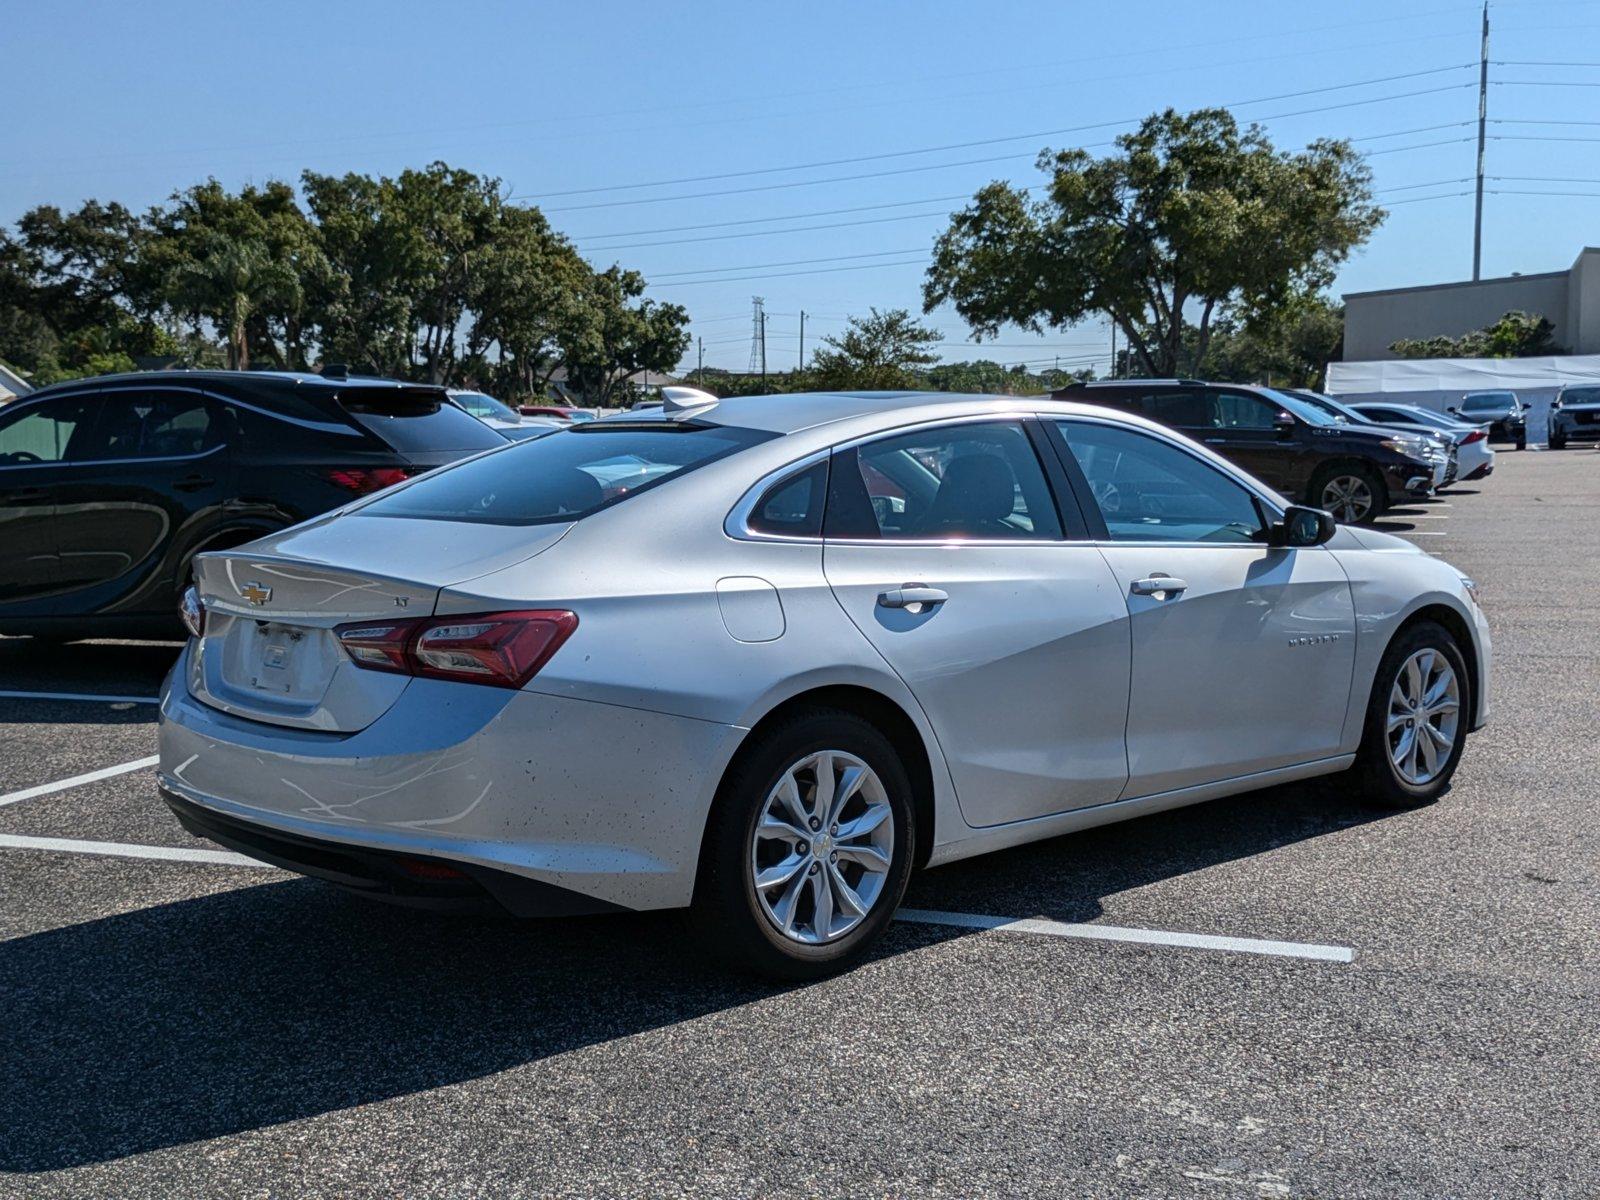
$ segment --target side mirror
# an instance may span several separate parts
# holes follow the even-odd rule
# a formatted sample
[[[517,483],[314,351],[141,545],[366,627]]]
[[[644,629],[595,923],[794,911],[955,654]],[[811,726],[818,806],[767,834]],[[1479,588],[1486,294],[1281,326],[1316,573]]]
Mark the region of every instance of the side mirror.
[[[1455,414],[1459,411],[1457,406],[1447,406],[1445,411],[1450,414]]]
[[[1283,520],[1272,525],[1268,531],[1268,543],[1273,546],[1293,548],[1321,545],[1330,540],[1336,532],[1336,523],[1332,515],[1324,510],[1291,504],[1285,511]]]
[[[1273,419],[1273,426],[1280,438],[1292,435],[1296,427],[1296,420],[1289,412],[1280,410],[1276,414]]]

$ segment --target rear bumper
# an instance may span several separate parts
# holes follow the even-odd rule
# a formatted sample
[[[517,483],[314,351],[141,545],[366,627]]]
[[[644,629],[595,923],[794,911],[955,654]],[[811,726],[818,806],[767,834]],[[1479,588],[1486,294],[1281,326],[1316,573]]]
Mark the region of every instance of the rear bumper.
[[[1482,464],[1464,477],[1464,481],[1474,481],[1486,478],[1494,472],[1494,466],[1492,462],[1487,462]]]
[[[506,914],[518,917],[568,916],[618,911],[620,906],[506,871],[419,855],[402,855],[280,832],[261,825],[227,816],[189,800],[167,786],[159,788],[161,796],[188,832],[266,863],[327,881],[369,898],[438,912]]]
[[[589,701],[414,679],[390,709],[358,734],[331,734],[275,726],[222,713],[192,698],[185,683],[187,649],[164,688],[159,717],[159,784],[203,836],[306,874],[346,876],[334,882],[405,901],[461,898],[430,889],[415,897],[398,886],[409,873],[392,859],[435,860],[459,868],[501,907],[513,911],[549,911],[550,891],[570,893],[603,908],[652,909],[682,906],[691,900],[704,824],[721,773],[745,731],[736,727]],[[507,874],[542,886],[514,896]]]

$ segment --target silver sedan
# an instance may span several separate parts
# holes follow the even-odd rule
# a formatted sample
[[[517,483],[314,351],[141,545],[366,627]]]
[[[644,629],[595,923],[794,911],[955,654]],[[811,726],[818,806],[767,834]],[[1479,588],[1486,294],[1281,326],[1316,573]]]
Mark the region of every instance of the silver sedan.
[[[484,453],[239,549],[202,555],[183,612],[193,635],[163,689],[159,787],[185,827],[228,847],[377,897],[423,906],[550,914],[687,907],[706,944],[759,971],[804,979],[859,959],[891,919],[913,869],[1285,781],[1343,773],[1351,789],[1385,805],[1425,805],[1447,789],[1468,736],[1488,718],[1489,633],[1469,579],[1403,541],[1291,504],[1200,445],[1139,418],[1052,400],[915,394],[812,394],[715,401],[697,396]]]

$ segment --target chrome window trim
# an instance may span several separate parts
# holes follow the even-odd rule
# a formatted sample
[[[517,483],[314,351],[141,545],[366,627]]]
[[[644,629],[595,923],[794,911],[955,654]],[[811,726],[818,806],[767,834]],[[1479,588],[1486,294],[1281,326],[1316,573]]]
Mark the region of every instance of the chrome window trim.
[[[815,451],[763,476],[741,496],[724,521],[724,533],[733,540],[819,545],[824,543],[837,545],[950,547],[955,546],[1005,546],[1051,544],[1088,544],[1085,539],[1057,538],[922,539],[902,538],[849,539],[773,534],[751,529],[748,523],[756,505],[769,489],[789,476],[806,470],[837,452],[921,430],[971,424],[1021,424],[1040,415],[1028,408],[1006,411],[924,419],[858,436]],[[1039,465],[1049,487],[1049,476],[1044,464]]]
[[[87,460],[61,460],[49,462],[17,464],[0,464],[0,469],[9,470],[17,469],[58,468],[78,468],[149,463],[196,461],[228,449],[227,442],[218,444],[194,454],[159,456],[142,456],[122,458]]]

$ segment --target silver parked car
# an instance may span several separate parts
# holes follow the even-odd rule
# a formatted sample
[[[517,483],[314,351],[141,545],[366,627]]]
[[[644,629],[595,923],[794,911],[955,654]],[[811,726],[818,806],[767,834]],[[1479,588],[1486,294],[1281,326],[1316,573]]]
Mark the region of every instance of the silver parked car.
[[[678,403],[487,452],[240,549],[202,555],[184,613],[193,635],[165,685],[160,710],[160,789],[187,829],[239,851],[379,897],[432,907],[491,907],[527,915],[689,907],[707,943],[758,970],[790,977],[816,976],[858,959],[891,919],[912,869],[1285,781],[1345,772],[1353,789],[1387,805],[1424,805],[1447,788],[1467,736],[1488,717],[1489,633],[1469,579],[1405,542],[1289,503],[1198,444],[1137,416],[1051,400],[915,394],[821,394]]]

